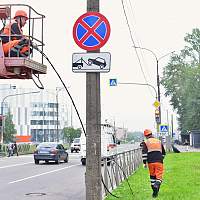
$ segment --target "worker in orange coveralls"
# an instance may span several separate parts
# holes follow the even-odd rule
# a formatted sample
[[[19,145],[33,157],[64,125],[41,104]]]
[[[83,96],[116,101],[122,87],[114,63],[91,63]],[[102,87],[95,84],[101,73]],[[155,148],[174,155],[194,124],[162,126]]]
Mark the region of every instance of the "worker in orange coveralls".
[[[152,132],[151,130],[147,129],[144,130],[144,135],[146,139],[142,146],[142,155],[144,167],[146,168],[148,163],[149,172],[150,176],[151,185],[153,192],[152,197],[155,198],[158,196],[159,189],[163,179],[163,171],[164,173],[163,161],[165,154],[165,150],[160,140],[156,138],[153,137]]]
[[[8,55],[12,57],[27,57],[32,51],[32,49],[30,47],[30,42],[23,34],[22,28],[25,26],[26,22],[28,19],[27,13],[25,11],[21,10],[17,10],[14,17],[14,21],[7,25],[3,27],[1,31],[0,32],[0,37],[2,40],[4,54],[7,58]]]

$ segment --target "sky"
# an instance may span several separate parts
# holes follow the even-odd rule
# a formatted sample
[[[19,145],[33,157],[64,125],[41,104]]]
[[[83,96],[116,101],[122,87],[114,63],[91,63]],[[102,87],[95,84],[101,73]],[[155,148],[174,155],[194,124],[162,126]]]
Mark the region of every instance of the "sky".
[[[157,89],[156,82],[156,61],[154,56],[148,51],[136,49],[140,59],[139,64],[134,45],[150,49],[159,58],[173,51],[178,52],[185,47],[184,38],[187,33],[191,33],[193,28],[199,28],[199,14],[200,0],[194,0],[187,1],[177,0],[153,0],[149,1],[143,0],[123,0],[124,6],[131,32],[133,40],[131,39],[130,34],[122,4],[122,0],[100,0],[100,13],[104,15],[109,21],[111,28],[111,34],[107,43],[101,48],[101,52],[110,52],[111,56],[111,70],[107,73],[101,73],[101,110],[102,122],[107,120],[119,127],[124,127],[131,131],[143,131],[146,127],[155,131],[155,123],[154,114],[155,108],[153,104],[155,100],[155,94],[153,90],[146,86],[132,85],[120,85],[113,87],[109,87],[109,79],[116,78],[118,82],[130,82],[145,83],[144,74],[148,82]],[[45,15],[44,26],[44,40],[45,46],[44,51],[51,61],[67,86],[73,98],[84,124],[86,115],[86,73],[72,73],[72,53],[82,53],[86,52],[75,44],[72,32],[75,21],[86,12],[87,0],[61,0],[57,1],[41,0],[1,0],[1,4],[16,3],[27,4],[31,6],[37,11]],[[176,117],[176,113],[169,104],[169,99],[164,96],[164,89],[161,85],[161,99],[162,123],[167,123],[173,114],[175,123],[174,125],[177,129]],[[47,74],[40,77],[46,89],[57,89],[55,88],[63,86],[49,64],[47,62]],[[6,80],[1,79],[0,84],[4,84],[9,83],[14,84],[18,87],[22,87],[37,88],[31,80]],[[159,75],[162,77],[163,68],[169,60],[170,56],[166,56],[159,61]],[[73,116],[74,123],[77,127],[81,127],[75,112]],[[65,98],[69,101],[66,94]]]

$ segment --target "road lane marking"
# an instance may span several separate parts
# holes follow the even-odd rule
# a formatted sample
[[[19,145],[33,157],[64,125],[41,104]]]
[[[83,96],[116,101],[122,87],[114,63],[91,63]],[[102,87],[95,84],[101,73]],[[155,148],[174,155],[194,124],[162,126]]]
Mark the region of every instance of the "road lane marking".
[[[24,181],[30,179],[34,178],[48,174],[64,170],[70,168],[77,166],[80,166],[82,164],[75,164],[77,165],[73,165],[69,166],[54,170],[50,171],[35,175],[31,176],[21,179],[16,180],[8,183],[8,184],[12,184]]]
[[[34,162],[26,162],[28,163],[17,164],[9,165],[0,167],[0,169],[8,168],[13,167],[25,165],[32,163]]]

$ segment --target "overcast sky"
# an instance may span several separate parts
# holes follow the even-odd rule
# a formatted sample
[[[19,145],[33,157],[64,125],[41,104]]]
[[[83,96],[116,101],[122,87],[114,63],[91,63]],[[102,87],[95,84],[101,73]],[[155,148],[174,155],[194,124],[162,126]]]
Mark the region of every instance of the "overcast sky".
[[[100,12],[109,20],[111,28],[111,34],[109,40],[101,50],[103,52],[111,52],[111,72],[101,74],[101,98],[102,122],[106,119],[116,122],[116,126],[123,126],[131,130],[141,130],[148,128],[155,130],[154,108],[152,104],[155,100],[155,96],[154,91],[145,86],[127,85],[119,85],[116,87],[109,87],[109,78],[117,78],[118,82],[134,82],[145,83],[144,77],[133,46],[123,9],[121,0],[100,0]],[[136,45],[150,49],[156,54],[158,58],[172,51],[178,51],[184,47],[184,37],[187,33],[191,33],[192,29],[199,27],[199,16],[200,0],[194,0],[186,1],[178,0],[123,0],[126,12],[130,25],[133,38]],[[83,73],[72,73],[72,54],[86,52],[77,46],[73,39],[72,32],[73,26],[78,17],[86,12],[86,0],[61,0],[57,1],[43,0],[1,0],[1,4],[6,3],[22,3],[30,5],[37,11],[45,15],[45,31],[44,40],[46,45],[44,50],[62,77],[66,85],[71,87],[69,89],[73,97],[84,123],[85,123],[85,79],[86,75]],[[155,58],[149,52],[138,50],[142,65],[143,70],[149,83],[157,89],[156,82],[156,65]],[[49,65],[47,75],[42,75],[41,79],[45,87],[53,89],[63,86]],[[163,123],[167,123],[167,109],[170,118],[172,113],[172,109],[164,96],[164,90],[161,86],[161,97],[162,115]],[[17,80],[9,81],[0,79],[0,84],[12,83],[19,87],[27,87],[34,88],[36,87],[31,80]],[[160,76],[162,76],[162,69],[169,59],[168,56],[159,61],[159,68]],[[75,125],[80,126],[78,119],[74,114]],[[174,117],[177,117],[174,111]]]

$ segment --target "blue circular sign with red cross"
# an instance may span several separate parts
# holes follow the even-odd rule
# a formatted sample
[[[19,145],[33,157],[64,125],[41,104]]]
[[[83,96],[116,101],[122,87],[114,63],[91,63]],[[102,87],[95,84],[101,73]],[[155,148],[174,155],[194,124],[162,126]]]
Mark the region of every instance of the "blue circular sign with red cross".
[[[75,23],[73,29],[73,37],[77,45],[81,48],[89,51],[96,50],[100,48],[105,45],[105,44],[108,40],[110,35],[110,25],[106,17],[101,14],[98,12],[87,12],[79,17]]]

